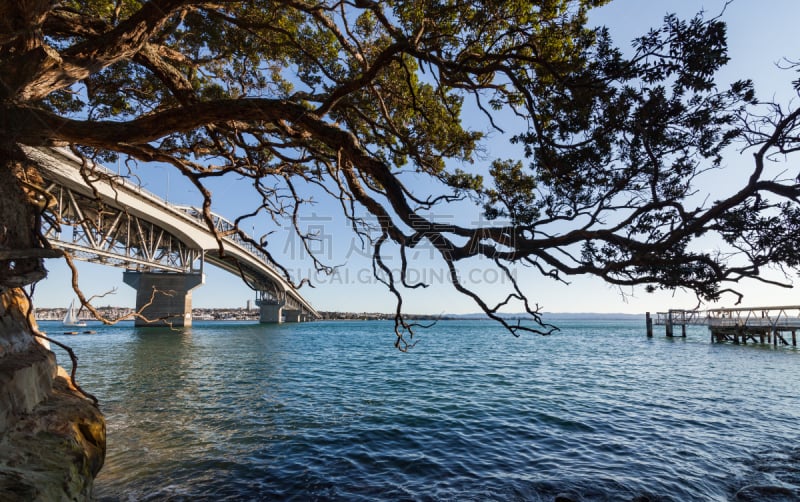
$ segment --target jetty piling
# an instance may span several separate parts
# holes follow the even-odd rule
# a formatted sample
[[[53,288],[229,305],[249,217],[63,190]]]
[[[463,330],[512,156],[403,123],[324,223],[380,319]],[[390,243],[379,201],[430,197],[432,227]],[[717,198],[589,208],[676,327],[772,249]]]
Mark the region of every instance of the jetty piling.
[[[698,322],[697,311],[689,311],[676,309],[672,309],[667,312],[658,312],[656,315],[655,325],[665,325],[665,332],[667,337],[674,337],[675,326],[680,326],[681,330],[681,337],[685,338],[687,333],[686,326],[694,324],[705,324],[702,322]]]

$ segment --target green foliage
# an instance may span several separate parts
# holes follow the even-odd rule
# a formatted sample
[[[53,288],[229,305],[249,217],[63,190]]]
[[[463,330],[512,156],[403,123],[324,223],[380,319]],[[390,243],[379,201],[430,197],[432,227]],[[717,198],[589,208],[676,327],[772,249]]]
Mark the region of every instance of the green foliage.
[[[486,217],[491,221],[500,217],[510,219],[514,225],[530,225],[540,217],[539,206],[536,202],[535,192],[536,188],[536,179],[532,176],[525,173],[521,162],[508,160],[504,161],[497,161],[493,163],[489,172],[496,188],[486,190],[487,202],[485,208]]]

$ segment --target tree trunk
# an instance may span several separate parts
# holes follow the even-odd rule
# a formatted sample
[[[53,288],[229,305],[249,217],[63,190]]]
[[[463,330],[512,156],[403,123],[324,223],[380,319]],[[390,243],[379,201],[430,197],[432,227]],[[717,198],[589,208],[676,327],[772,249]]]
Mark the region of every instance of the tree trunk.
[[[45,340],[34,335],[38,330],[32,314],[32,306],[23,288],[47,275],[40,255],[44,243],[39,236],[41,205],[36,189],[41,180],[16,146],[0,143],[0,500],[90,500],[93,481],[103,464],[105,453],[105,421],[99,410],[72,385],[66,372],[56,364],[56,357]]]

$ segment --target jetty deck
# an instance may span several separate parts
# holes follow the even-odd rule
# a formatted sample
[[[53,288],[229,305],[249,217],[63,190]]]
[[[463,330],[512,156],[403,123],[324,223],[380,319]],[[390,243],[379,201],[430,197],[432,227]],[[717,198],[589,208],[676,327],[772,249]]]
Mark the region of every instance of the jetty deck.
[[[750,341],[757,343],[771,343],[775,346],[782,345],[797,346],[797,331],[800,331],[800,306],[772,306],[768,307],[726,308],[703,310],[670,310],[666,312],[657,312],[654,322],[648,311],[646,316],[648,337],[653,335],[653,325],[665,325],[666,336],[673,337],[675,328],[681,327],[681,336],[686,337],[686,325],[704,325],[708,327],[712,342],[732,342],[736,344],[746,344]]]

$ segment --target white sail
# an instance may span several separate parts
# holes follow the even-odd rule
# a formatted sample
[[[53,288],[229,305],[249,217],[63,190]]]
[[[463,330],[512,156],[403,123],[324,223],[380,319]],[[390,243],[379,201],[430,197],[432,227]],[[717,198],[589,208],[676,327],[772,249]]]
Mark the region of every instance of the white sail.
[[[70,304],[66,311],[66,312],[65,316],[63,320],[63,324],[67,325],[71,324],[75,322],[74,303],[74,299]]]
[[[63,325],[68,326],[85,326],[85,323],[79,321],[77,317],[77,313],[74,304],[74,298],[70,304],[66,312],[65,316],[63,320]]]

